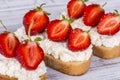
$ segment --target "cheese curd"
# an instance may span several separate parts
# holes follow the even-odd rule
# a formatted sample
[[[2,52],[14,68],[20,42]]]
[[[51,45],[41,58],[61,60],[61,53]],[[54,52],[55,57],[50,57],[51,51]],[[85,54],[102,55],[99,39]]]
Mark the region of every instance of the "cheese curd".
[[[41,45],[44,50],[45,53],[50,54],[56,58],[57,59],[59,59],[65,62],[76,61],[84,61],[89,59],[92,53],[92,45],[91,45],[85,50],[81,51],[73,52],[67,48],[67,43],[65,42],[55,42],[48,40],[50,39],[45,39],[45,40],[41,42]]]
[[[15,58],[7,58],[0,54],[0,74],[6,75],[10,75],[8,76],[18,78],[18,80],[40,80],[40,76],[46,73],[46,69],[44,61],[41,62],[36,70],[27,70],[24,68],[22,66]]]
[[[96,28],[93,28],[90,32],[91,37],[91,41],[93,45],[99,46],[112,47],[118,46],[120,43],[120,31],[118,32],[114,35],[109,36],[107,35],[102,35],[97,32]]]

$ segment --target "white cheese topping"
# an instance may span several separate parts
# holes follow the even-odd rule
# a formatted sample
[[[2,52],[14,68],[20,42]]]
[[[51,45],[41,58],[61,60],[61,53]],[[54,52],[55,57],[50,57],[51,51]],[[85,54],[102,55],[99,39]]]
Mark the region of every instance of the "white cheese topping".
[[[97,32],[96,28],[93,28],[90,32],[92,45],[93,44],[97,46],[101,46],[110,47],[118,46],[120,43],[120,31],[115,34],[115,35],[110,36],[106,35],[102,35]]]
[[[21,66],[21,64],[14,58],[7,58],[0,54],[0,74],[7,75],[11,77],[19,78],[17,79],[20,80],[40,80],[40,76],[46,73],[46,69],[44,61],[41,62],[36,70],[27,70]]]
[[[11,77],[12,77],[18,78],[18,80],[40,80],[40,76],[46,73],[46,67],[44,61],[41,62],[36,70],[27,70],[24,68],[22,66],[15,58],[7,58],[0,54],[0,74],[7,75]],[[15,33],[17,37],[18,37],[20,41],[22,41],[26,39],[27,39],[27,35],[23,35],[25,34],[25,32],[23,28],[19,29],[15,32]],[[32,38],[34,39],[34,35]],[[42,35],[41,37],[43,38]]]
[[[83,23],[83,18],[78,18],[80,19],[75,20],[71,25],[73,29],[78,28],[82,29],[83,31],[87,31],[91,29],[93,27],[87,26]]]
[[[92,45],[88,46],[90,47],[86,49],[87,50],[81,51],[73,52],[67,48],[67,43],[65,42],[55,42],[48,40],[50,39],[45,39],[45,40],[41,42],[41,46],[42,46],[45,52],[45,53],[53,55],[54,57],[61,60],[66,62],[73,61],[84,61],[89,59],[92,53]]]

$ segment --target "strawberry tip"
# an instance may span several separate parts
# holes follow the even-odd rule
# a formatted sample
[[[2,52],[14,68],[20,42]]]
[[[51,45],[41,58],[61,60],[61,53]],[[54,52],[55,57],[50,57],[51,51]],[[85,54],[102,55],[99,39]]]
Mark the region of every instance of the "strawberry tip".
[[[90,1],[88,0],[80,0],[84,2]]]
[[[41,9],[43,5],[46,5],[46,3],[42,3],[40,6]]]
[[[44,5],[46,5],[46,3],[42,3],[42,4],[34,9],[36,11],[41,11],[47,15],[51,15],[51,14],[43,10],[42,7]]]
[[[33,20],[29,26],[28,33],[28,37],[31,42],[32,40],[30,36],[30,32],[32,27],[34,23],[34,22]]]
[[[41,37],[37,37],[37,39],[36,37],[34,41],[41,41],[43,39]]]
[[[1,19],[0,22],[2,26],[5,30],[5,32],[9,32],[7,28],[2,21]]]
[[[106,2],[101,6],[103,7],[108,3]]]
[[[70,23],[71,23],[75,20],[72,18],[68,18],[70,19],[66,18],[63,14],[62,16],[62,20],[65,20],[69,22]]]
[[[43,3],[41,5],[36,7],[35,10],[38,11],[43,11],[42,6],[47,4]]]
[[[43,12],[47,15],[51,15],[51,14],[45,11]]]
[[[71,23],[75,20],[72,18],[70,18],[69,21]]]
[[[47,4],[43,3],[41,5],[34,9],[37,11],[38,11],[42,10],[42,6]]]
[[[113,13],[118,16],[120,16],[120,12],[119,14],[118,10],[115,9]]]

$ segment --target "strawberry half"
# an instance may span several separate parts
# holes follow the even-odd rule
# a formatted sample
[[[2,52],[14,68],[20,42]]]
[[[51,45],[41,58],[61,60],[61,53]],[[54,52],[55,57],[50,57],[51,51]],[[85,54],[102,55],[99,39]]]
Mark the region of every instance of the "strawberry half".
[[[70,23],[66,20],[54,20],[50,22],[47,28],[47,30],[48,38],[53,41],[58,41],[56,42],[60,41],[63,41],[67,39],[69,34],[71,30],[71,28]]]
[[[15,50],[17,46],[19,43],[19,41],[15,35],[15,34],[8,32],[3,32],[5,33],[1,33],[0,36],[0,53],[6,57],[10,58],[15,56]]]
[[[44,53],[42,49],[38,44],[36,41],[32,41],[30,34],[30,32],[32,28],[32,26],[35,24],[32,23],[31,22],[28,30],[28,34],[27,32],[28,36],[28,40],[27,40],[24,42],[18,45],[16,49],[16,59],[20,62],[22,66],[29,70],[35,70],[44,58]],[[39,39],[41,40],[40,37]],[[35,40],[37,40],[36,38]]]
[[[41,47],[35,42],[30,41],[26,41],[25,43],[18,45],[17,49],[16,50],[16,57],[18,61],[22,64],[22,66],[29,70],[33,70],[36,69],[41,62],[44,58],[44,53]]]
[[[44,10],[40,7],[35,8],[37,9],[31,10],[24,15],[23,20],[23,24],[25,28],[26,32],[27,35],[27,33],[30,25],[33,21],[33,25],[31,31],[31,35],[35,35],[41,32],[43,32],[46,27],[47,26],[49,22],[49,18],[45,12],[46,11],[42,11]]]
[[[89,26],[93,26],[93,27],[97,25],[101,18],[104,14],[105,12],[103,8],[98,4],[93,4],[89,5],[85,8],[83,20],[85,25]]]
[[[69,17],[76,19],[82,16],[84,12],[84,10],[86,6],[86,4],[84,2],[88,0],[72,0],[68,2],[67,6],[67,10]]]
[[[108,13],[104,15],[101,19],[98,25],[97,24],[97,29],[98,33],[105,35],[113,35],[119,31],[120,29],[120,15],[118,15],[114,13]]]
[[[85,32],[78,28],[74,28],[76,29],[72,30],[69,36],[68,43],[68,48],[73,51],[80,51],[84,50],[89,47],[89,46],[91,43],[90,37],[87,32]]]

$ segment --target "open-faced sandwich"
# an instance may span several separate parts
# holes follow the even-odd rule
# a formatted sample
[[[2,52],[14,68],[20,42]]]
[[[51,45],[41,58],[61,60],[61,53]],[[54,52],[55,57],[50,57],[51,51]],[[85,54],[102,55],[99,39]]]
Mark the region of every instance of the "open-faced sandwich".
[[[100,21],[96,27],[97,28],[92,29],[90,33],[91,35],[93,47],[93,51],[95,55],[102,58],[109,59],[113,58],[120,57],[120,13],[119,15],[118,11],[115,10],[115,13],[107,13],[102,17]]]
[[[42,38],[30,39],[33,37],[29,36],[32,34],[30,33],[36,34],[36,32],[34,32],[33,26],[35,25],[35,30],[39,30],[37,29],[36,28],[36,24],[34,24],[36,22],[32,22],[32,20],[29,20],[32,18],[33,19],[33,15],[35,20],[37,15],[37,19],[41,19],[40,17],[44,15],[41,9],[41,12],[37,11],[40,9],[38,7],[37,9],[29,11],[28,14],[24,15],[27,17],[23,20],[26,21],[28,20],[28,23],[25,25],[29,25],[29,26],[26,31],[27,35],[24,36],[28,37],[23,39],[24,35],[25,29],[22,31],[17,30],[17,31],[13,33],[14,32],[9,32],[6,28],[1,21],[0,21],[3,26],[6,30],[5,32],[1,33],[0,34],[0,80],[46,80],[46,67],[44,61],[44,52],[40,45],[39,45],[37,41],[38,41]],[[47,23],[43,23],[42,26],[41,31],[42,31],[44,27],[43,26],[49,22],[49,19],[46,15],[45,19],[47,19]],[[42,17],[42,21],[43,19],[45,17]],[[37,25],[39,25],[38,23]],[[31,17],[30,16],[31,14]]]

